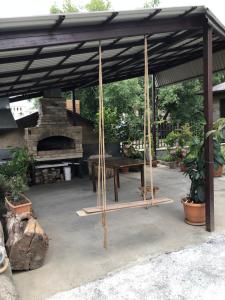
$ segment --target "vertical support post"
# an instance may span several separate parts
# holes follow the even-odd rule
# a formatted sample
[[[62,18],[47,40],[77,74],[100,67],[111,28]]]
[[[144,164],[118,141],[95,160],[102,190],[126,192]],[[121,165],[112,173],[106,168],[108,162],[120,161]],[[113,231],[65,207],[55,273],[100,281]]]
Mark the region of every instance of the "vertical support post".
[[[76,99],[75,90],[73,90],[72,93],[72,105],[74,115],[76,112],[76,105],[75,101]]]
[[[72,104],[73,118],[74,121],[73,122],[74,125],[76,125],[75,118],[76,109],[76,105],[75,101],[76,99],[75,90],[72,90]]]
[[[156,124],[157,118],[156,99],[156,89],[155,78],[155,74],[152,74],[152,103],[153,119],[153,125],[152,132],[153,140],[154,156],[155,160],[157,156],[156,150],[157,146]]]
[[[212,83],[212,70],[213,72],[212,63],[212,28],[206,23],[204,27],[203,41],[204,45],[203,52],[203,60],[204,82],[204,113],[206,121],[205,129],[205,133],[213,129],[213,106]],[[213,177],[214,161],[213,142],[212,135],[205,140],[205,147],[204,151],[205,155],[205,190],[206,204],[205,208],[206,214],[206,231],[214,231],[214,179]]]

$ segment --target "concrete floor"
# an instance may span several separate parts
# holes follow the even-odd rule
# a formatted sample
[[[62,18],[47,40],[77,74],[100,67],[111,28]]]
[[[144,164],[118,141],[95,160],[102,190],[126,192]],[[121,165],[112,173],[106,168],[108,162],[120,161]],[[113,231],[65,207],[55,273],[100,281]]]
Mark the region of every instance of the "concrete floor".
[[[71,182],[66,182],[32,187],[29,192],[36,216],[49,236],[50,242],[49,250],[43,267],[34,271],[15,273],[14,279],[22,300],[41,300],[58,292],[67,290],[102,277],[107,273],[125,266],[148,255],[153,256],[183,248],[190,245],[198,245],[214,234],[225,231],[225,177],[215,179],[215,200],[216,232],[212,235],[205,231],[204,227],[194,227],[183,223],[183,209],[179,200],[188,192],[189,180],[176,170],[171,170],[163,166],[154,169],[154,184],[160,187],[159,196],[166,196],[174,199],[174,203],[151,208],[147,210],[142,208],[117,211],[108,215],[109,231],[109,250],[105,251],[102,246],[102,231],[99,215],[81,218],[76,215],[76,210],[86,207],[96,205],[96,196],[92,191],[91,183],[87,178],[81,179],[77,178]],[[140,185],[140,173],[130,173],[121,175],[121,188],[119,192],[119,200],[124,201],[134,200],[139,198],[138,186]],[[111,178],[108,182],[108,201],[113,202],[113,183]]]

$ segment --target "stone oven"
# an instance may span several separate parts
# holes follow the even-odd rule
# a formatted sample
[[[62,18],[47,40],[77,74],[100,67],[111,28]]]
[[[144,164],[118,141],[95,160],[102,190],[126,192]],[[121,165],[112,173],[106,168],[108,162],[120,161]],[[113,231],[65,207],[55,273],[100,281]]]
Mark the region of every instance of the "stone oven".
[[[83,156],[82,143],[82,127],[78,126],[73,126],[69,121],[67,117],[66,104],[59,91],[53,90],[55,91],[48,91],[44,93],[44,97],[40,101],[40,112],[37,126],[35,127],[25,129],[25,142],[30,154],[34,156],[36,160],[41,161],[81,158]]]

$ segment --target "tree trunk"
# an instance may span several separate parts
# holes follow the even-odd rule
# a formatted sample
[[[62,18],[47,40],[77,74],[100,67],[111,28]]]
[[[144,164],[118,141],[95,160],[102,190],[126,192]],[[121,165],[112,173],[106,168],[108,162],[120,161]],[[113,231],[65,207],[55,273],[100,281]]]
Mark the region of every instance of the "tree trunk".
[[[19,298],[19,297],[15,288],[14,282],[13,282],[11,270],[10,265],[9,265],[7,269],[4,273],[0,274],[0,299],[14,300],[18,300]],[[4,236],[2,226],[0,221],[0,246],[3,247],[4,247]]]
[[[31,270],[36,269],[42,266],[44,262],[45,257],[48,247],[48,238],[36,219],[35,219],[28,213],[23,214],[19,215],[15,215],[8,213],[6,217],[7,219],[7,223],[8,239],[6,245],[8,252],[12,270]]]

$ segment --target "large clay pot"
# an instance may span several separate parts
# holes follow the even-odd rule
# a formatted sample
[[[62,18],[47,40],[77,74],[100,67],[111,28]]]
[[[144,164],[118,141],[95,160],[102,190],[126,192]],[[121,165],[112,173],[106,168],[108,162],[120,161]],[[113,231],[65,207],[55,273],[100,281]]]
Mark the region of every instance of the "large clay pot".
[[[184,208],[185,220],[185,222],[191,225],[205,225],[205,203],[201,204],[200,204],[185,202],[186,199],[182,199],[182,203]]]
[[[223,173],[223,165],[219,165],[218,169],[215,169],[214,167],[214,177],[221,177]]]
[[[23,202],[25,203],[19,203],[15,205],[15,204],[10,201],[10,197],[6,196],[5,198],[5,202],[7,209],[11,211],[15,214],[31,213],[32,211],[32,204],[30,200],[23,194],[20,195],[22,196],[24,200]]]

